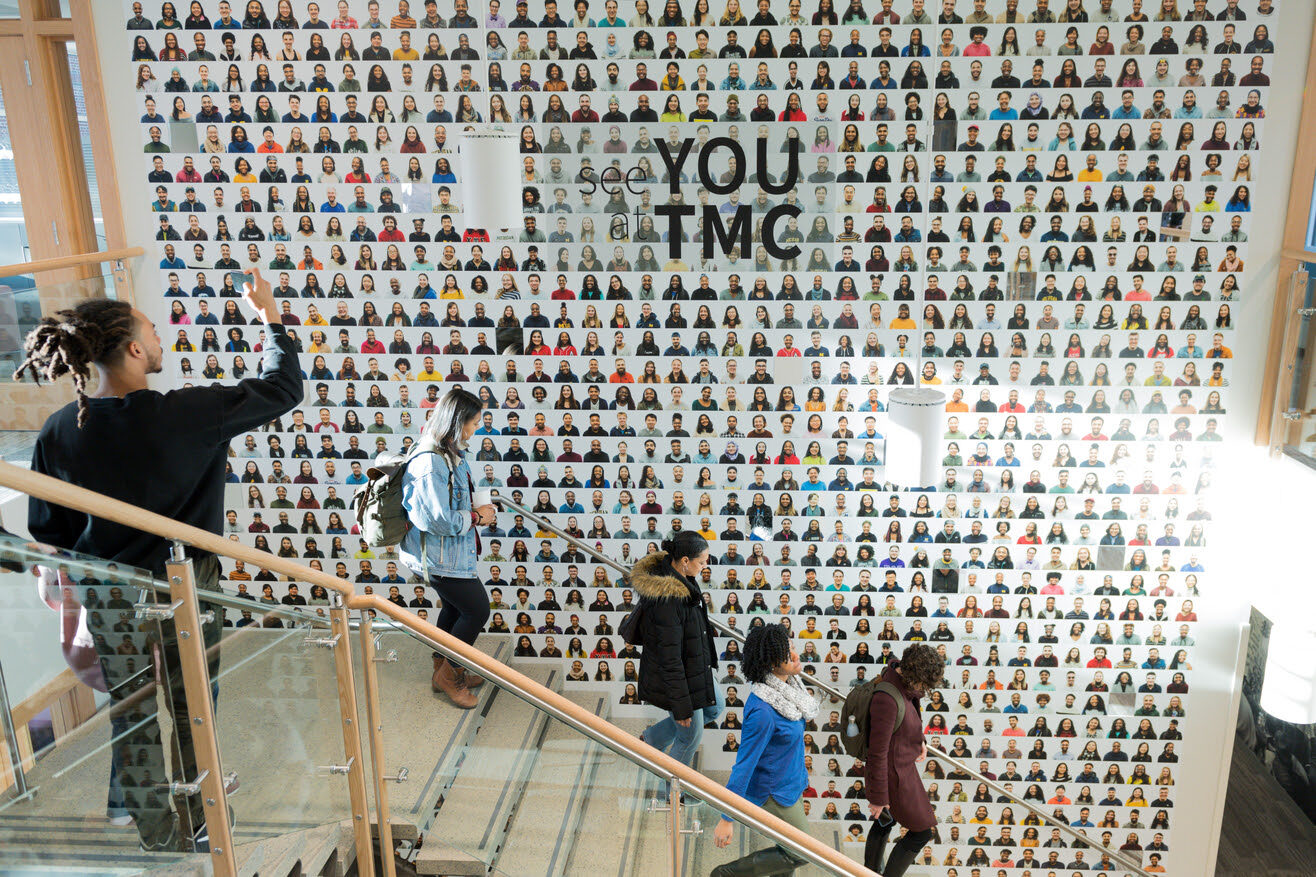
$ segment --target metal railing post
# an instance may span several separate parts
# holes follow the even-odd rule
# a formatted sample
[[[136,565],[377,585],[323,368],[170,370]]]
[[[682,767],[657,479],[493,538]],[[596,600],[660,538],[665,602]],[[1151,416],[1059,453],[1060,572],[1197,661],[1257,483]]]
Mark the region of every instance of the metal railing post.
[[[678,778],[672,777],[667,780],[668,792],[668,818],[669,852],[672,877],[679,877],[683,872],[683,835],[681,829],[681,786]]]
[[[357,724],[358,708],[356,699],[351,650],[349,644],[350,628],[347,610],[341,598],[335,595],[330,612],[332,633],[337,641],[332,647],[334,656],[345,761],[359,874],[363,877],[374,877],[375,871],[366,782],[364,772],[361,742]]]
[[[568,541],[596,560],[617,570],[624,575],[629,575],[630,569],[618,561],[603,554],[583,541],[564,532],[550,521],[502,496],[495,496],[491,499],[494,503],[524,516],[538,525]]]
[[[384,877],[395,877],[394,846],[390,818],[390,811],[387,784],[389,780],[400,782],[406,778],[405,769],[401,769],[395,777],[386,777],[384,773],[385,752],[382,731],[382,714],[379,702],[377,660],[388,660],[377,658],[371,614],[363,611],[359,626],[362,660],[363,687],[366,702],[367,728],[375,793],[375,817],[378,828],[381,867]]]
[[[0,735],[3,735],[3,741],[12,773],[12,782],[16,797],[27,796],[28,790],[23,761],[19,748],[16,729],[13,722],[12,710],[2,664],[0,666]],[[0,792],[4,792],[6,787],[0,784]]]
[[[183,543],[174,541],[166,568],[172,598],[175,602],[173,617],[177,638],[177,647],[186,701],[186,716],[175,715],[175,720],[189,723],[198,775],[192,779],[193,791],[201,795],[209,843],[210,862],[216,877],[235,877],[237,872],[225,783],[216,731],[214,703],[201,619],[197,599],[192,561],[185,556]],[[174,777],[180,789],[189,782],[187,777]]]

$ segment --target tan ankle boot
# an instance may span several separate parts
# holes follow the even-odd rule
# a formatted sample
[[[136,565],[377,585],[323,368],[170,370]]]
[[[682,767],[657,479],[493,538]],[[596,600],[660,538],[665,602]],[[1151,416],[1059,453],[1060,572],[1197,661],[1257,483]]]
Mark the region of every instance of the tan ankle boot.
[[[464,685],[459,683],[456,672],[446,660],[440,659],[439,666],[436,670],[433,677],[433,684],[448,697],[453,704],[462,709],[473,709],[477,704],[477,699]]]
[[[446,659],[438,655],[433,655],[433,661],[432,690],[436,693],[442,692],[443,688],[440,679],[441,668],[447,664]]]

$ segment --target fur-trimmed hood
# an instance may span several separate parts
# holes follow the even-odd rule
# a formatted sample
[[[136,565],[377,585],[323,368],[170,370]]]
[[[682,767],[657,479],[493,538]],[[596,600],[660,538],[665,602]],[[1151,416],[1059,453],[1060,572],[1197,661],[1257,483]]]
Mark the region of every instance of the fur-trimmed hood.
[[[664,552],[655,552],[640,559],[632,568],[629,580],[640,596],[652,599],[688,599],[693,596],[692,591],[681,577],[675,573],[668,562],[668,555]]]

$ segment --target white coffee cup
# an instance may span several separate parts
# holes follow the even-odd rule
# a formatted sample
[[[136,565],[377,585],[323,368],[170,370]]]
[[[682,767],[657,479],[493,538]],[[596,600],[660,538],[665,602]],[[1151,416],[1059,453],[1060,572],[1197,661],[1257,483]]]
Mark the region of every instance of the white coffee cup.
[[[492,504],[492,491],[487,489],[479,489],[474,492],[473,499],[473,504],[476,509],[480,508],[484,506]]]

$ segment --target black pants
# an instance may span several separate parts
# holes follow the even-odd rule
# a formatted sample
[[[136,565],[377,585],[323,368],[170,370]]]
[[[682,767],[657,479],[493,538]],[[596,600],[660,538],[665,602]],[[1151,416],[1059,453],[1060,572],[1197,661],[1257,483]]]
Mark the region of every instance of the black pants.
[[[121,602],[88,609],[89,626],[96,641],[109,694],[117,709],[111,723],[114,739],[109,803],[112,811],[131,814],[145,847],[191,851],[190,839],[204,823],[202,796],[172,797],[162,785],[168,781],[193,782],[199,774],[178,649],[178,639],[174,620],[155,622],[134,619],[130,602],[121,596]],[[214,611],[213,622],[203,625],[203,644],[206,649],[213,696],[217,696],[216,680],[220,667],[220,640],[225,610],[200,597],[199,612]],[[194,575],[197,591],[219,590],[220,565],[213,555],[194,561]],[[154,694],[141,695],[136,692],[153,681],[159,675],[168,714],[159,714]],[[163,745],[162,724],[170,722],[173,746]],[[108,592],[115,582],[101,583],[101,592]],[[177,811],[177,827],[171,800]],[[159,602],[169,599],[161,592]]]
[[[864,862],[866,867],[887,877],[901,877],[912,863],[917,855],[933,836],[933,828],[917,831],[908,831],[892,848],[890,856],[884,864],[882,860],[889,837],[897,825],[894,821],[884,827],[875,822],[870,823],[870,828],[865,846]]]
[[[429,583],[438,593],[441,605],[436,624],[439,629],[451,634],[466,643],[473,645],[490,617],[489,599],[482,583],[477,578],[455,578],[432,575]],[[450,662],[455,667],[459,666],[454,662]]]

